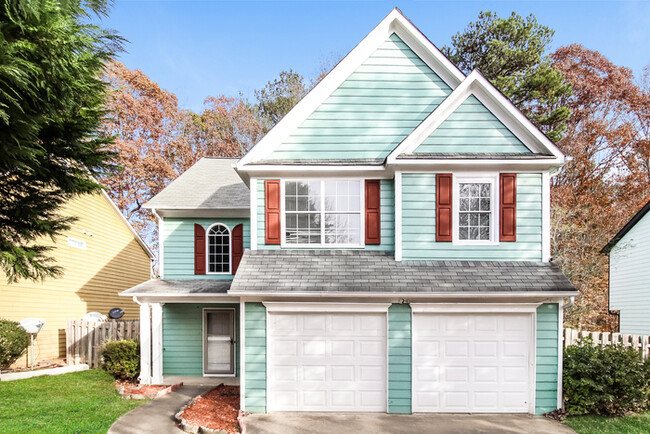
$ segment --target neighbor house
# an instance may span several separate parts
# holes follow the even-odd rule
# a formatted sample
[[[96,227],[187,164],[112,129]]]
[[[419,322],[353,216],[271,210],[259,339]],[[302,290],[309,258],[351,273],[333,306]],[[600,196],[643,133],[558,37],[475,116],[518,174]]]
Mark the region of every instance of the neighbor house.
[[[609,254],[609,311],[618,311],[619,319],[619,329],[620,333],[650,335],[650,215],[650,202],[648,202],[612,239],[600,252]]]
[[[141,302],[142,345],[142,383],[162,383],[166,376],[237,376],[241,382],[241,407],[248,412],[298,411],[429,412],[500,412],[545,413],[561,406],[561,336],[563,308],[578,293],[550,258],[550,176],[565,163],[565,156],[477,71],[465,77],[398,9],[393,11],[361,42],[241,160],[203,158],[147,204],[159,216],[161,277],[123,292]]]
[[[119,296],[119,292],[150,279],[153,254],[127,221],[104,191],[97,194],[82,195],[68,201],[61,210],[61,215],[77,217],[69,229],[52,240],[48,238],[41,240],[38,244],[53,247],[49,253],[63,269],[63,274],[55,278],[47,278],[42,281],[19,280],[8,284],[6,277],[0,275],[0,317],[17,321],[26,318],[39,318],[45,320],[45,326],[36,336],[34,348],[34,363],[60,358],[66,356],[66,336],[65,332],[67,320],[73,319],[80,320],[88,312],[99,312],[107,316],[110,309],[117,307],[124,309],[124,319],[138,319],[140,309],[133,301]],[[27,354],[16,363],[23,367],[30,360],[29,348]]]

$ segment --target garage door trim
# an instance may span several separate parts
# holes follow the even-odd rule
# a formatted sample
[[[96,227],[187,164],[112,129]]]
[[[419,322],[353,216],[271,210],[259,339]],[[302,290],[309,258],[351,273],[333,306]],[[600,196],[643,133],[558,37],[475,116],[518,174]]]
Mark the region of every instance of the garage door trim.
[[[464,314],[481,313],[526,313],[530,314],[530,320],[529,349],[528,353],[529,357],[528,394],[529,398],[528,403],[528,414],[535,414],[536,382],[536,336],[537,308],[543,303],[411,303],[412,342],[415,346],[417,331],[413,317],[418,313]],[[416,366],[415,354],[412,354],[411,363],[411,372],[415,372]],[[412,391],[412,398],[413,400],[415,391],[413,386]],[[417,410],[413,408],[414,414]]]
[[[263,302],[268,312],[284,312],[307,313],[315,312],[328,313],[344,313],[348,312],[353,313],[387,313],[391,303],[311,303],[289,302]]]

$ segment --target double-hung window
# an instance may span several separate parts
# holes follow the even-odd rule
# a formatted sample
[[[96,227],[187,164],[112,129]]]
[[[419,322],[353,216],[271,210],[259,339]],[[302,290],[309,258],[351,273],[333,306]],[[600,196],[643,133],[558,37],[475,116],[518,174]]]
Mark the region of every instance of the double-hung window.
[[[362,180],[332,180],[288,180],[283,183],[284,226],[283,230],[284,244],[296,246],[337,246],[360,247],[362,243]]]
[[[460,177],[454,177],[454,242],[461,244],[495,244],[497,237],[497,211],[498,207],[496,201],[496,178],[491,176],[483,178],[469,177]]]

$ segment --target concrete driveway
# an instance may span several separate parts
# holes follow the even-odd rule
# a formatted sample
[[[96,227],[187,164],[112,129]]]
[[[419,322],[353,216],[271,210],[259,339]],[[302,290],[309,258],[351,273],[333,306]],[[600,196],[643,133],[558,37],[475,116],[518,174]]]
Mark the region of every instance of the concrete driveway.
[[[246,434],[276,433],[289,434],[297,433],[308,434],[325,433],[329,434],[350,433],[432,433],[440,434],[451,433],[473,434],[478,433],[575,433],[571,429],[560,423],[547,418],[527,415],[497,414],[482,415],[472,414],[422,414],[408,415],[355,413],[347,414],[325,413],[273,413],[271,414],[249,414],[244,420]]]

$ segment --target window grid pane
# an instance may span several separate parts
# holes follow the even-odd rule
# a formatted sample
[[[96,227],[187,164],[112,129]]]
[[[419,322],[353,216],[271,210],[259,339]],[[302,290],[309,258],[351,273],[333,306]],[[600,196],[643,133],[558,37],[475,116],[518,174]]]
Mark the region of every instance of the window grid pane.
[[[459,240],[472,240],[489,241],[491,228],[491,184],[487,183],[459,183]]]
[[[230,272],[230,235],[228,229],[223,225],[217,225],[210,228],[208,232],[208,272],[213,273],[226,273]]]
[[[289,244],[306,245],[314,244],[347,245],[361,245],[361,190],[359,181],[324,180],[326,181],[285,181],[285,242]],[[324,203],[324,210],[321,209],[321,199]]]

